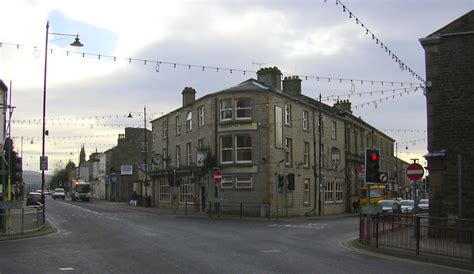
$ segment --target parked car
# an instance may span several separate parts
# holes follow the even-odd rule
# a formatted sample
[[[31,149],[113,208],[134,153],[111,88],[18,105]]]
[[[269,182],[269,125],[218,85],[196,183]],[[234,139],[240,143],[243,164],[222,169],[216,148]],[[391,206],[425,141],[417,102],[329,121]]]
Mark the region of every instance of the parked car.
[[[420,199],[418,206],[419,211],[422,212],[428,212],[429,210],[429,199]]]
[[[383,213],[392,213],[397,211],[397,205],[398,207],[396,200],[380,200],[378,203],[378,205],[382,206],[382,209]]]
[[[63,188],[55,188],[53,193],[52,196],[52,197],[54,200],[59,199],[65,200],[65,192]]]
[[[26,204],[27,206],[42,205],[43,203],[41,197],[41,193],[37,192],[30,192],[28,195]]]
[[[401,213],[412,213],[414,208],[414,200],[401,200],[400,203],[401,209]]]

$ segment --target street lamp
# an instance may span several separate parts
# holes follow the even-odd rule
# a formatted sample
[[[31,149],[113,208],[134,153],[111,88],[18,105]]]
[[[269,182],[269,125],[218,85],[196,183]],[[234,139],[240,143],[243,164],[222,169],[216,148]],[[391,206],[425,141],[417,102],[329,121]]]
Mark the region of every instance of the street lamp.
[[[43,102],[43,108],[42,121],[43,119],[42,128],[42,154],[40,160],[40,168],[42,173],[41,196],[43,203],[43,223],[45,220],[45,197],[44,193],[45,177],[45,170],[48,170],[47,163],[47,159],[45,156],[45,136],[47,135],[47,131],[45,129],[46,105],[47,81],[47,60],[48,54],[49,30],[49,21],[47,21],[46,28],[45,51],[44,74],[44,79]],[[70,36],[75,37],[75,41],[69,45],[76,47],[82,47],[83,45],[79,40],[79,36],[77,35],[58,33],[50,33],[54,35],[65,36]]]
[[[144,207],[148,207],[148,197],[147,193],[148,183],[148,149],[147,134],[146,115],[146,107],[144,107],[144,114],[143,112],[144,118],[144,154],[145,152],[144,161],[144,179],[145,193],[144,197],[143,202]],[[128,118],[133,118],[132,114],[130,111],[127,117]]]

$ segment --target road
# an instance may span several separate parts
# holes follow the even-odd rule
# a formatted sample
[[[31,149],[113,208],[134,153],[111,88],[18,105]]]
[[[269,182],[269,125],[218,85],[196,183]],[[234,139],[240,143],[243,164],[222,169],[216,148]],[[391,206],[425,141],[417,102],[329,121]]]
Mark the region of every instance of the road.
[[[340,241],[356,237],[358,218],[354,217],[323,218],[315,220],[270,221],[266,220],[218,220],[199,217],[177,217],[170,214],[159,214],[152,211],[146,212],[120,204],[113,205],[104,201],[76,202],[47,199],[47,216],[59,229],[59,233],[34,239],[0,242],[0,273],[187,273],[431,273],[463,273],[455,270],[432,265],[370,256],[340,246]]]

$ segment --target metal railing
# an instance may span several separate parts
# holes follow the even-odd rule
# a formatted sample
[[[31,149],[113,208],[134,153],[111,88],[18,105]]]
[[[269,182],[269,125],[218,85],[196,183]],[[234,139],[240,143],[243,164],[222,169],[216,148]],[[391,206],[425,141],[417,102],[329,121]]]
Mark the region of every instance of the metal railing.
[[[361,214],[359,226],[359,241],[364,244],[379,247],[383,246],[393,248],[414,251],[416,255],[431,255],[457,259],[474,264],[474,247],[473,236],[474,220],[464,220],[444,218],[436,218],[423,216],[399,214],[381,215],[367,215]]]
[[[22,234],[27,232],[36,231],[42,229],[44,225],[43,210],[43,206],[27,206],[20,209],[5,209],[2,211],[0,211],[0,235]]]
[[[252,203],[238,202],[209,202],[207,210],[210,218],[216,217],[219,218],[223,215],[239,217],[241,219],[248,217],[266,218],[270,218],[270,211],[271,209],[269,204]]]

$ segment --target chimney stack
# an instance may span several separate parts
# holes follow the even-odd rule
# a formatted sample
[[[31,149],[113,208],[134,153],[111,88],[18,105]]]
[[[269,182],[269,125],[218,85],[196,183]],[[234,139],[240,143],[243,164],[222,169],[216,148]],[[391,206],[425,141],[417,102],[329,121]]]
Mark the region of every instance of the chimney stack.
[[[281,90],[281,78],[282,74],[280,70],[276,67],[271,68],[271,67],[267,68],[263,68],[257,71],[257,80],[263,83],[267,86],[277,90]]]
[[[195,97],[196,91],[191,87],[185,87],[183,91],[182,90],[183,106],[189,105],[195,101]]]
[[[283,92],[288,94],[291,95],[296,96],[301,94],[301,84],[302,80],[297,76],[288,76],[290,77],[285,77],[283,81]]]
[[[339,101],[339,99],[333,106],[336,108],[341,111],[345,111],[349,113],[352,113],[351,106],[351,102],[348,100],[343,100]]]

